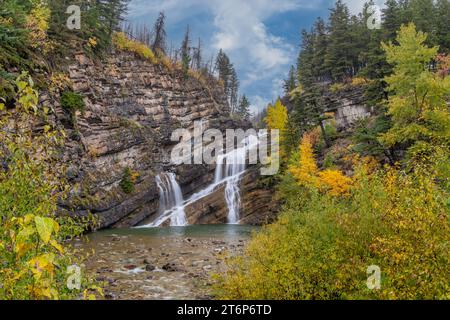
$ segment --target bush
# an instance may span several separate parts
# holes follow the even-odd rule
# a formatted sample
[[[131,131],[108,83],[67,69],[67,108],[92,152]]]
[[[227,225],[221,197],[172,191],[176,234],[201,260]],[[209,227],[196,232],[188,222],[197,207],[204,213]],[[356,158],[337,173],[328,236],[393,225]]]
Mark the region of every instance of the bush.
[[[135,53],[142,58],[149,60],[151,63],[155,64],[159,63],[155,55],[151,49],[142,43],[128,38],[124,32],[118,32],[113,35],[113,43],[118,49]]]
[[[78,111],[84,111],[85,105],[82,95],[76,93],[71,91],[65,91],[61,96],[61,107],[72,114],[74,114]]]
[[[93,288],[87,278],[82,278],[81,288],[71,290],[67,287],[68,267],[74,264],[81,265],[81,258],[65,241],[69,238],[81,235],[84,229],[73,220],[67,217],[56,216],[58,200],[65,197],[67,189],[64,179],[64,165],[58,162],[59,155],[58,151],[64,139],[62,134],[53,130],[50,125],[45,125],[42,134],[36,134],[31,125],[38,121],[45,121],[36,105],[38,94],[32,87],[33,81],[24,73],[16,81],[17,87],[15,112],[9,113],[0,102],[0,129],[14,121],[22,125],[16,127],[16,131],[12,134],[6,130],[0,130],[0,259],[1,263],[0,274],[0,299],[74,299],[80,297],[83,289]]]
[[[136,178],[137,177],[135,173],[132,172],[130,168],[126,168],[124,171],[122,179],[119,184],[122,190],[127,194],[131,194],[134,190],[134,185]]]
[[[449,223],[448,219],[447,194],[436,187],[432,177],[424,173],[407,174],[391,169],[370,174],[360,166],[348,198],[340,198],[299,187],[289,178],[291,190],[282,214],[278,222],[265,228],[253,237],[246,250],[245,256],[232,259],[228,262],[228,270],[223,276],[216,276],[215,290],[218,297],[228,299],[449,299],[448,266]],[[381,290],[370,290],[366,287],[367,268],[374,264],[381,268]]]
[[[344,84],[340,83],[335,83],[330,86],[330,91],[333,93],[338,93],[340,91],[344,90],[346,86]]]

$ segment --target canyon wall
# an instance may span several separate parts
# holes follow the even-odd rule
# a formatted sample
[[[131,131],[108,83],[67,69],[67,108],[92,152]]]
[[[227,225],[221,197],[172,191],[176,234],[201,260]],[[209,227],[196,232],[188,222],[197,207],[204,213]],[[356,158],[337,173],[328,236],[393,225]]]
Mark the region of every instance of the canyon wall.
[[[135,226],[145,220],[155,218],[159,205],[159,195],[154,176],[166,171],[175,172],[185,197],[205,187],[214,179],[214,166],[202,165],[188,165],[172,166],[169,155],[176,142],[170,141],[171,131],[181,128],[192,130],[195,121],[203,121],[205,129],[215,128],[223,131],[230,128],[249,128],[249,123],[232,120],[223,89],[215,80],[203,81],[193,77],[186,78],[178,71],[169,71],[165,68],[140,59],[129,53],[115,52],[101,62],[93,61],[81,53],[75,56],[75,62],[69,65],[68,70],[74,91],[83,95],[86,106],[84,111],[77,114],[75,124],[71,123],[69,114],[45,94],[41,95],[41,103],[50,105],[56,110],[56,121],[63,124],[68,136],[64,160],[68,165],[67,176],[72,187],[69,198],[60,203],[61,209],[72,215],[86,216],[90,213],[98,217],[98,228]],[[214,196],[218,200],[212,211],[187,212],[190,224],[226,222],[227,211],[223,195],[219,189]],[[245,196],[248,192],[255,194],[258,178],[257,174],[253,173],[244,180],[244,211],[256,216]],[[132,191],[126,192],[121,184],[127,174],[132,183]],[[271,197],[264,197],[264,203],[258,205],[258,212],[264,212],[264,206],[270,206]]]

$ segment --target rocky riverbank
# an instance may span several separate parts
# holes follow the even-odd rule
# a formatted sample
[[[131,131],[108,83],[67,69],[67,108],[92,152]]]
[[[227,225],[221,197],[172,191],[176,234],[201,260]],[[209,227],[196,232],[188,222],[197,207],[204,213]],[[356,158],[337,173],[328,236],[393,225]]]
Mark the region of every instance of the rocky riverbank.
[[[87,271],[92,274],[99,281],[104,283],[105,298],[113,300],[136,299],[140,300],[165,299],[210,299],[213,294],[210,288],[212,274],[222,272],[226,257],[242,254],[247,241],[253,228],[244,226],[228,226],[200,226],[184,228],[170,228],[159,230],[139,229],[123,230],[95,233],[90,236],[88,243],[77,242],[76,246],[85,248],[87,252],[95,252],[86,262]]]

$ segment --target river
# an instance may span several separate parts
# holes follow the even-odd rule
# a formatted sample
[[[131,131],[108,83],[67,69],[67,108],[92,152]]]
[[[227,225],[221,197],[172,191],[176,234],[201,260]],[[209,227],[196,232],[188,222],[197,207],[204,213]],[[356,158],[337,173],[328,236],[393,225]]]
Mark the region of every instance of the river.
[[[209,299],[213,297],[211,290],[211,275],[224,270],[224,257],[229,256],[235,256],[243,253],[244,245],[256,227],[228,224],[230,225],[202,225],[179,227],[122,229],[102,231],[89,235],[86,242],[78,241],[75,246],[82,247],[92,253],[85,263],[87,271],[97,280],[104,283],[105,299],[142,299],[147,300],[156,299],[160,300],[179,299]]]

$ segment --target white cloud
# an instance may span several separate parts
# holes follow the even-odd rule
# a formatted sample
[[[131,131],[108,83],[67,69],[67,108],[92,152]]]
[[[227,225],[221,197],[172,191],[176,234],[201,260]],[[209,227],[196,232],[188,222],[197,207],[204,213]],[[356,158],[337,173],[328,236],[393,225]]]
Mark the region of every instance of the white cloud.
[[[265,24],[267,19],[279,14],[300,9],[309,9],[327,6],[328,0],[313,1],[307,0],[245,0],[132,0],[129,14],[132,19],[149,16],[154,16],[160,11],[165,11],[168,19],[168,24],[174,24],[200,13],[206,12],[212,17],[213,25],[205,25],[211,35],[210,39],[203,39],[207,55],[222,49],[229,55],[239,73],[242,93],[252,91],[255,86],[266,88],[265,92],[250,92],[255,94],[253,103],[259,109],[282,93],[281,78],[285,76],[291,64],[295,63],[298,48],[281,37],[273,35]]]

